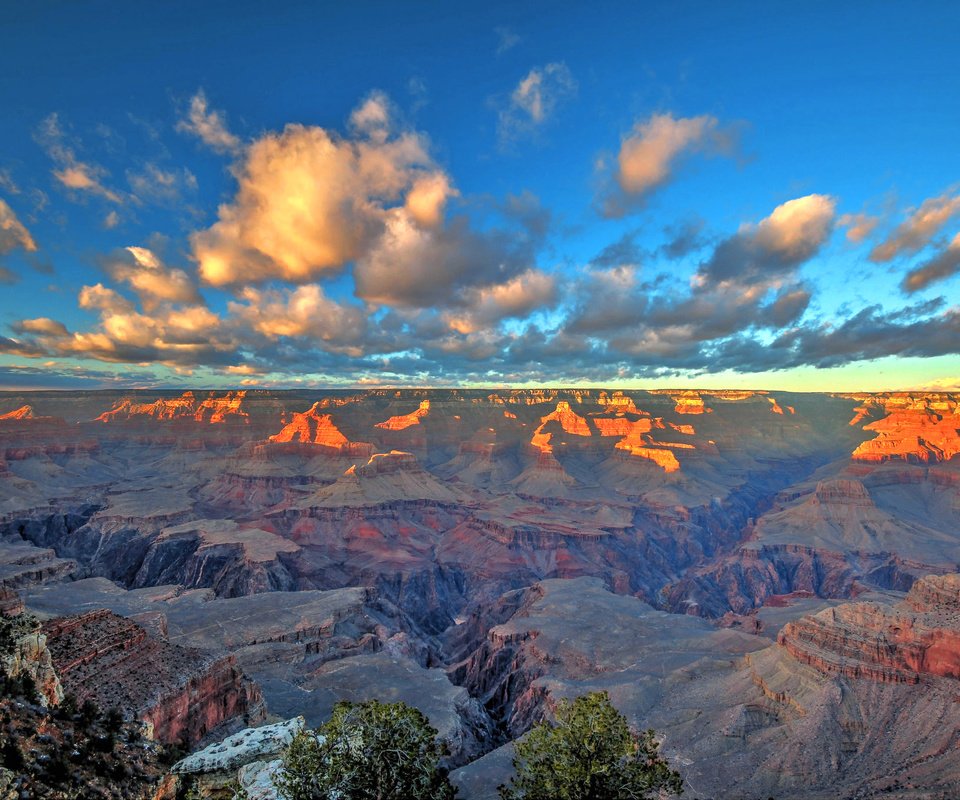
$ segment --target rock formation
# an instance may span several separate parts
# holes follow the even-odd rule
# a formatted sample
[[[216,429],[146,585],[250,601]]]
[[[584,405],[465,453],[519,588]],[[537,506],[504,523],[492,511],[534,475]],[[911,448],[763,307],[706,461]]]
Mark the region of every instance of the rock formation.
[[[317,446],[338,455],[369,457],[372,453],[372,445],[361,442],[352,442],[338,429],[329,413],[320,413],[320,403],[319,401],[304,413],[295,412],[291,421],[278,433],[269,437],[271,443],[294,443]]]
[[[960,575],[952,574],[944,576],[931,576],[918,580],[903,602],[891,608],[869,603],[857,603],[838,606],[787,624],[778,636],[778,643],[797,659],[824,672],[890,683],[919,683],[924,674],[960,679],[960,630],[956,627],[960,616]]]
[[[280,723],[245,729],[205,748],[176,763],[171,771],[176,780],[176,788],[195,792],[202,796],[212,796],[233,791],[232,787],[238,786],[248,800],[277,800],[277,791],[272,778],[279,770],[284,749],[305,726],[304,717],[296,717]]]
[[[99,610],[73,617],[58,618],[45,623],[43,627],[55,670],[64,688],[80,700],[91,699],[104,709],[115,707],[143,721],[156,739],[162,742],[195,744],[222,725],[239,720],[254,721],[261,719],[264,712],[259,688],[244,677],[232,656],[216,657],[199,650],[167,643],[150,635],[141,625],[106,610]]]
[[[17,409],[0,415],[0,421],[11,420],[16,420],[33,419],[35,416],[33,409],[30,405],[24,405]]]
[[[876,438],[863,442],[853,453],[854,460],[869,462],[882,462],[892,460],[901,460],[921,463],[947,461],[960,452],[960,408],[953,402],[934,408],[925,397],[904,403],[902,398],[895,398],[884,403],[884,409],[889,413],[881,419],[864,426],[864,430],[878,433]]]
[[[382,422],[377,423],[376,427],[387,430],[394,431],[402,430],[411,426],[420,424],[420,420],[430,412],[431,400],[423,400],[415,411],[407,414],[394,416]]]

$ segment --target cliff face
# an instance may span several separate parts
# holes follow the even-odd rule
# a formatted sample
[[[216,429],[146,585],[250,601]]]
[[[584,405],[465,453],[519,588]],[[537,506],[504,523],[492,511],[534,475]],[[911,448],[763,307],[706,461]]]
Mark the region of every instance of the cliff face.
[[[192,391],[188,391],[179,397],[157,399],[152,402],[139,402],[129,399],[125,399],[119,402],[111,409],[100,414],[95,421],[105,423],[143,419],[156,421],[191,420],[201,423],[216,424],[243,422],[248,421],[249,414],[244,407],[246,391],[228,392],[220,396],[212,395],[202,400],[198,399]]]
[[[960,452],[960,408],[956,402],[935,397],[894,395],[875,402],[886,414],[883,418],[865,425],[864,430],[878,433],[876,437],[861,444],[853,453],[854,460],[874,463],[895,460],[922,463],[947,461]],[[863,416],[853,419],[851,425],[865,417],[870,405],[862,407]]]
[[[0,415],[0,421],[9,420],[18,420],[31,419],[35,417],[33,409],[30,405],[25,405],[11,411]]]
[[[403,430],[409,427],[420,424],[421,418],[425,417],[430,412],[431,404],[430,400],[423,400],[415,411],[402,415],[398,415],[391,417],[385,421],[377,423],[376,427],[384,430],[395,431]]]
[[[244,677],[232,656],[220,657],[200,650],[167,643],[148,634],[144,628],[132,621],[106,610],[99,610],[73,617],[54,619],[43,625],[54,667],[65,690],[74,694],[81,701],[88,698],[104,709],[115,707],[139,718],[151,728],[153,738],[165,743],[195,744],[217,727],[235,720],[261,720],[264,710],[259,688]]]
[[[887,683],[919,683],[923,675],[960,679],[960,629],[956,626],[960,618],[960,574],[930,576],[917,581],[904,601],[890,609],[866,602],[843,605],[787,624],[778,636],[778,643],[797,659],[823,672]]]
[[[51,653],[47,645],[47,638],[34,618],[21,613],[22,608],[7,603],[7,613],[0,617],[0,640],[0,670],[7,678],[18,678],[24,675],[29,676],[36,688],[42,705],[58,705],[64,695],[58,675],[53,666]]]
[[[318,401],[306,412],[293,414],[292,420],[278,433],[268,438],[272,444],[295,443],[303,445],[313,445],[327,450],[336,455],[365,455],[369,457],[372,453],[372,445],[361,442],[351,442],[334,423],[332,415],[328,413],[320,413],[320,402]],[[309,448],[297,451],[309,455]]]

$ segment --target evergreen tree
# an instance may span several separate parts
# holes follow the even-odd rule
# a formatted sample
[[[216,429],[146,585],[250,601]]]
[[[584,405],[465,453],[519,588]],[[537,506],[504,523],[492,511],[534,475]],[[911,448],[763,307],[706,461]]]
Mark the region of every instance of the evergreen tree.
[[[556,724],[542,723],[536,726],[517,745],[513,765],[516,773],[509,786],[500,786],[501,800],[644,800],[655,797],[663,790],[676,794],[682,794],[682,780],[661,755],[652,730],[637,734],[631,731],[624,716],[612,705],[606,692],[596,692],[579,697],[573,702],[563,701],[556,712]]]
[[[336,704],[331,719],[317,730],[302,732],[296,736],[285,753],[282,768],[276,783],[284,800],[453,800],[457,794],[440,762],[446,747],[436,739],[437,733],[421,712],[402,703],[383,703],[373,700],[357,704],[345,702]]]

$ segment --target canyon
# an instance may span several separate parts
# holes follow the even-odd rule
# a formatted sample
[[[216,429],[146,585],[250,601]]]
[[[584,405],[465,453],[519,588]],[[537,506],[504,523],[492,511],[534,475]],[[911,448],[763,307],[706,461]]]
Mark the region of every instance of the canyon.
[[[311,726],[322,723],[338,699],[400,699],[420,707],[450,746],[448,761],[464,798],[492,798],[509,773],[512,743],[565,698],[603,688],[634,726],[657,728],[692,797],[936,797],[960,782],[960,711],[960,396],[948,393],[808,394],[770,391],[379,389],[362,391],[0,392],[0,610],[39,618],[47,661],[64,691],[122,711],[159,741],[197,749],[248,726],[302,717]]]

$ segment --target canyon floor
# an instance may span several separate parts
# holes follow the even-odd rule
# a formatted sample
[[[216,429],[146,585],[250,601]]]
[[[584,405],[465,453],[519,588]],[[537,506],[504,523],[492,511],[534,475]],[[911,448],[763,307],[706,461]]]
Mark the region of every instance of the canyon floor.
[[[663,750],[685,777],[687,796],[701,798],[947,798],[960,792],[960,438],[960,396],[941,393],[815,394],[733,391],[536,390],[454,390],[0,393],[0,610],[25,610],[42,620],[32,668],[45,691],[92,699],[144,723],[156,741],[194,750],[245,727],[303,716],[308,726],[323,723],[337,699],[400,699],[420,708],[450,745],[450,767],[465,800],[493,798],[510,773],[512,743],[565,698],[603,688],[635,727],[657,729]]]

